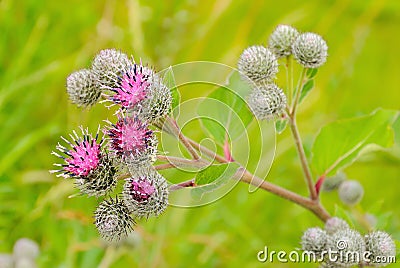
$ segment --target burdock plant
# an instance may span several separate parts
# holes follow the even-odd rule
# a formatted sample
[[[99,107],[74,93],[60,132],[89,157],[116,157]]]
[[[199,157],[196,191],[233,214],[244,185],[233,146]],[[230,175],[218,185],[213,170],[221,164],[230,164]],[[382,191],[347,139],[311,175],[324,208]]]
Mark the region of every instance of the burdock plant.
[[[338,189],[341,200],[354,211],[356,204],[360,205],[364,191],[360,183],[346,179],[342,170],[368,150],[362,150],[370,144],[388,146],[393,138],[392,125],[399,112],[379,109],[369,115],[333,122],[321,128],[307,154],[297,125],[297,115],[300,105],[315,86],[315,79],[319,68],[327,62],[328,47],[323,37],[315,33],[303,33],[289,25],[279,25],[269,37],[268,47],[260,44],[247,47],[238,57],[238,68],[231,73],[227,84],[215,90],[197,106],[198,115],[214,113],[218,126],[213,126],[209,116],[201,117],[201,127],[212,137],[219,148],[215,151],[185,136],[177,120],[179,100],[172,67],[165,72],[158,73],[147,65],[135,62],[122,52],[114,49],[103,50],[94,58],[91,68],[73,72],[67,79],[67,92],[71,101],[78,106],[90,107],[98,103],[107,103],[107,108],[115,110],[115,118],[108,120],[94,136],[89,130],[82,127],[80,133],[75,132],[56,146],[57,152],[52,152],[63,162],[57,164],[57,176],[73,180],[80,193],[97,197],[100,202],[94,214],[95,224],[101,236],[110,242],[126,238],[139,219],[159,216],[168,209],[170,192],[190,189],[194,196],[200,197],[222,187],[229,181],[244,182],[288,200],[310,211],[326,224],[324,230],[317,227],[308,229],[302,237],[302,248],[322,255],[323,250],[338,248],[339,241],[345,241],[347,247],[339,250],[354,250],[360,253],[368,249],[375,255],[380,254],[387,256],[394,254],[393,244],[389,235],[373,232],[364,238],[345,221],[330,214],[320,201],[321,189],[327,191]],[[244,163],[239,163],[236,149],[245,143],[235,142],[251,123],[265,121],[264,125],[273,124],[278,134],[288,127],[293,137],[308,197],[253,175]],[[187,152],[178,157],[159,147],[158,134],[173,135],[183,146]],[[158,171],[172,168],[189,170],[194,175],[192,179],[169,185],[167,179]],[[325,259],[323,265],[331,267],[364,264],[357,259],[345,259],[335,262]],[[357,219],[368,230],[372,229],[364,218],[358,215]],[[235,115],[241,120],[242,131],[234,124]],[[294,66],[297,62],[299,72],[296,86]],[[275,79],[281,74],[279,69],[284,69],[283,76],[287,79]],[[232,111],[225,115],[226,107]],[[218,108],[215,103],[224,105]]]

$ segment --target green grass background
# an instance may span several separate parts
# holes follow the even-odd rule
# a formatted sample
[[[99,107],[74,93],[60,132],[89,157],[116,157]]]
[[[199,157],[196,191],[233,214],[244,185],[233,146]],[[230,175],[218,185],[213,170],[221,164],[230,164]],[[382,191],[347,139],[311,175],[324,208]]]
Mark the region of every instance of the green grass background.
[[[283,1],[246,1],[242,0],[198,1],[87,1],[1,0],[0,7],[0,252],[11,252],[13,244],[19,237],[28,237],[38,241],[42,252],[38,260],[40,267],[154,267],[309,267],[309,264],[259,264],[255,254],[266,245],[272,250],[291,250],[298,246],[302,231],[312,226],[322,226],[317,218],[298,206],[262,191],[249,194],[247,185],[238,185],[229,195],[210,205],[193,209],[170,208],[159,218],[140,222],[137,228],[137,244],[116,249],[102,245],[92,223],[91,214],[98,201],[84,197],[66,198],[75,192],[71,184],[48,173],[56,159],[50,155],[59,138],[82,124],[94,129],[99,121],[112,115],[104,106],[98,105],[89,111],[76,108],[68,102],[65,90],[65,78],[72,71],[89,66],[91,60],[99,49],[117,47],[154,66],[159,70],[178,63],[201,60],[215,61],[234,66],[242,50],[251,44],[266,44],[268,36],[279,23],[290,24],[304,31],[319,32],[329,44],[329,59],[319,71],[315,88],[300,108],[299,124],[307,149],[321,126],[336,119],[366,114],[378,107],[399,109],[400,92],[399,57],[400,2],[395,0]],[[394,149],[367,155],[345,170],[349,177],[360,181],[367,192],[358,210],[378,215],[383,229],[400,239],[400,218],[399,199],[400,159],[399,136]],[[306,194],[295,151],[291,143],[290,134],[286,131],[277,140],[277,156],[268,179],[278,184]],[[335,213],[335,204],[341,206],[336,193],[322,194],[322,199],[330,213]],[[188,129],[187,134],[198,138],[197,129]],[[189,99],[192,93],[185,91],[182,96]]]

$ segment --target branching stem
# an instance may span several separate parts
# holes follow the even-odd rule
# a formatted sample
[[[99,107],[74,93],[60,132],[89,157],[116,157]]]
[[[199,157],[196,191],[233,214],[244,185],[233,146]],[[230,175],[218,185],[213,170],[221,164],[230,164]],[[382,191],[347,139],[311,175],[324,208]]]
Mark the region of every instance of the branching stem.
[[[283,198],[293,202],[309,210],[315,214],[319,218],[324,222],[331,217],[325,209],[318,200],[314,200],[304,197],[286,189],[271,183],[260,178],[252,174],[244,168],[242,168],[239,170],[242,174],[240,179],[241,181],[255,186],[259,186],[260,188]]]
[[[305,197],[267,181],[264,180],[254,175],[243,167],[240,167],[234,177],[243,182],[260,188],[297,204],[311,211],[324,222],[331,217],[329,214],[319,202],[318,199],[313,199]],[[228,160],[205,147],[190,139],[186,138],[194,148],[210,157],[220,163],[228,163]],[[200,161],[204,166],[204,163],[208,163],[201,159],[199,160],[189,160],[181,158],[173,157],[159,156],[158,158],[164,161],[173,160],[174,164],[179,163],[183,165],[188,165],[193,164],[197,167],[201,166]],[[172,191],[187,187],[196,187],[194,180],[190,180],[173,185],[170,188]]]
[[[200,157],[197,152],[192,146],[187,139],[183,134],[176,121],[172,117],[168,117],[166,120],[166,121],[171,128],[170,129],[173,133],[174,135],[178,137],[181,142],[185,147],[194,159],[196,160],[200,159]]]
[[[202,159],[192,160],[178,157],[161,155],[157,155],[157,159],[163,161],[168,162],[169,166],[167,167],[166,165],[162,168],[158,167],[158,170],[163,169],[171,167],[175,168],[184,167],[191,167],[202,168],[206,167],[211,164],[209,162]]]

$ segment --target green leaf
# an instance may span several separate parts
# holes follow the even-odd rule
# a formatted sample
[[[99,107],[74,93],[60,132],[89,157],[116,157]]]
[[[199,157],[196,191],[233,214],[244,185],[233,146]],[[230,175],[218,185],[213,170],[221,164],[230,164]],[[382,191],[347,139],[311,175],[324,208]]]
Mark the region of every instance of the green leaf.
[[[391,212],[387,212],[382,214],[381,214],[378,216],[376,216],[377,222],[375,226],[374,226],[376,230],[382,230],[386,229],[393,215],[393,213]]]
[[[276,120],[275,125],[275,129],[278,134],[281,134],[285,129],[287,125],[287,119],[279,119],[281,120]]]
[[[241,81],[240,76],[235,72],[231,74],[231,75],[227,85],[218,88],[209,94],[199,105],[197,111],[198,114],[201,119],[202,125],[210,135],[214,137],[215,140],[221,144],[223,144],[228,134],[230,140],[234,140],[242,135],[247,127],[253,119],[253,116],[246,103],[243,97],[247,95],[250,90],[249,86],[245,82]]]
[[[243,80],[238,71],[234,71],[228,76],[227,87],[228,87],[233,91],[243,98],[247,96],[250,93],[251,89],[249,83]]]
[[[311,68],[307,70],[306,75],[309,79],[311,79],[315,77],[318,71],[318,69],[316,68]]]
[[[200,199],[204,193],[211,192],[221,187],[227,183],[234,175],[240,166],[238,163],[233,162],[231,163],[212,165],[203,170],[196,174],[195,181],[197,187],[193,188],[191,192],[193,196]]]
[[[337,121],[329,124],[322,128],[316,138],[312,148],[312,167],[318,176],[325,175],[329,176],[334,175],[336,171],[352,163],[361,155],[369,151],[383,147],[387,148],[393,144],[394,136],[392,126],[398,115],[398,111],[386,110],[380,109],[368,115],[355,118]]]
[[[207,184],[216,183],[217,179],[223,180],[231,178],[239,167],[239,164],[232,162],[233,163],[228,163],[212,165],[201,171],[197,173],[195,179],[195,183],[198,185],[203,185]]]
[[[313,88],[314,86],[314,80],[310,79],[312,80],[308,80],[304,85],[301,91],[301,93],[300,97],[299,102],[301,102]]]
[[[179,112],[179,110],[174,108],[176,108],[179,106],[180,100],[180,94],[176,85],[176,83],[172,67],[170,67],[165,71],[163,81],[166,86],[170,89],[172,97],[172,110],[174,114]]]

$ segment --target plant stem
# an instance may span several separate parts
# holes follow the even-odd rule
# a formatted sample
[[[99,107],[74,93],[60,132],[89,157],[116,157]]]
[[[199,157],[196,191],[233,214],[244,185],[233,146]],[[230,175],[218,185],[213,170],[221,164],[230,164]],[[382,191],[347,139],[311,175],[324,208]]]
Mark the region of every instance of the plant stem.
[[[286,83],[288,95],[288,103],[291,103],[293,96],[293,71],[292,56],[290,55],[286,57],[286,81],[287,79]]]
[[[252,174],[246,169],[244,167],[240,167],[234,176],[236,178],[240,181],[260,188],[271,193],[293,202],[307,209],[316,215],[320,219],[325,223],[331,216],[325,209],[317,200],[312,200],[308,198],[302,196],[296,193],[269,182],[262,179]],[[190,187],[196,187],[195,180],[191,178],[191,180],[186,181],[176,184],[170,186],[170,191],[175,191],[183,188]]]
[[[240,181],[253,185],[297,204],[311,211],[324,222],[331,217],[330,215],[320,203],[313,184],[312,178],[302,144],[294,118],[289,116],[289,120],[291,124],[292,133],[295,138],[296,147],[299,153],[304,173],[305,173],[306,181],[309,188],[311,198],[304,197],[296,193],[264,180],[252,174],[242,166],[235,175]],[[171,165],[159,165],[157,169],[162,169],[179,166],[184,166],[205,167],[204,164],[211,164],[199,158],[198,160],[191,160],[175,157],[170,157],[159,155],[157,159],[164,161],[171,161],[180,165],[176,165],[170,162]],[[210,157],[214,160],[221,163],[228,163],[229,161],[211,150],[188,138],[181,134],[188,143],[196,149]],[[177,190],[186,187],[196,187],[194,180],[191,180],[171,186],[170,190]]]
[[[297,86],[295,92],[295,96],[292,104],[292,108],[290,112],[290,116],[295,117],[297,108],[301,94],[302,87],[304,83],[304,78],[306,74],[307,68],[303,68],[301,72]]]
[[[171,168],[175,168],[175,166],[171,163],[164,163],[166,164],[162,164],[154,166],[155,170],[163,170]]]
[[[168,123],[171,128],[170,130],[173,131],[173,134],[178,137],[181,142],[185,147],[194,159],[196,160],[200,159],[200,157],[197,152],[192,146],[187,139],[183,134],[176,122],[172,117],[167,117],[166,122]]]
[[[176,168],[177,167],[189,167],[204,168],[211,164],[203,159],[199,159],[193,160],[177,157],[161,155],[157,155],[157,159],[159,160],[168,162],[168,166]],[[158,167],[158,170],[163,169],[165,169],[166,165],[162,168]]]
[[[308,198],[304,197],[286,189],[261,179],[258,177],[252,174],[243,167],[239,169],[240,175],[240,181],[256,186],[258,186],[262,189],[279,196],[283,198],[293,202],[309,210],[315,214],[319,218],[324,222],[331,217],[322,205],[316,200],[312,200]]]
[[[302,142],[297,126],[296,119],[295,117],[290,116],[289,119],[290,126],[293,137],[294,138],[295,144],[300,160],[306,183],[308,187],[309,192],[311,200],[318,200],[318,196],[315,189],[314,184],[309,166]]]
[[[187,181],[186,181],[176,184],[171,185],[169,188],[170,191],[174,191],[184,188],[188,187],[192,187],[196,186],[195,181],[196,180],[192,179]]]
[[[223,157],[219,155],[215,152],[207,148],[192,140],[193,139],[186,138],[191,145],[196,149],[202,153],[203,153],[211,158],[216,161],[220,163],[228,163],[229,161]]]
[[[306,74],[307,68],[303,68],[295,91],[295,96],[292,105],[292,107],[288,114],[290,126],[293,138],[294,138],[295,144],[300,160],[305,179],[309,192],[311,200],[318,200],[318,195],[315,188],[312,176],[304,149],[300,135],[298,129],[296,119],[296,113],[299,102],[299,99],[301,95],[301,90],[304,83],[304,78]]]

